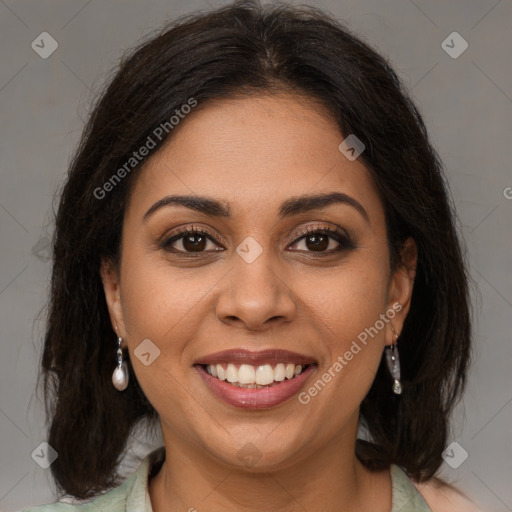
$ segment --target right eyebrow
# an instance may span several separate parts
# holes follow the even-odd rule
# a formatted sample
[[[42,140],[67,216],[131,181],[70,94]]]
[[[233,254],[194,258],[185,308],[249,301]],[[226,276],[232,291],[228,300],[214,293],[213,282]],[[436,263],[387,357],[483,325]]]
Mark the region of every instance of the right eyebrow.
[[[199,211],[208,215],[219,217],[231,217],[229,206],[224,204],[217,200],[202,196],[187,196],[173,195],[171,196],[167,196],[154,203],[144,215],[143,219],[144,221],[155,212],[160,209],[167,206],[178,205]]]

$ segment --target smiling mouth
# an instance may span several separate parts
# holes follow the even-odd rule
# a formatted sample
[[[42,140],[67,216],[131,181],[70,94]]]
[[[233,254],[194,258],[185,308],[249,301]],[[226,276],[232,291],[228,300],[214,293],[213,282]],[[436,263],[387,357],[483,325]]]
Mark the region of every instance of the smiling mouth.
[[[299,392],[314,373],[318,365],[317,360],[309,355],[282,349],[270,348],[257,351],[240,348],[234,348],[199,357],[194,364],[209,391],[224,402],[232,406],[247,410],[261,410],[276,407],[288,401]]]
[[[285,381],[292,380],[299,376],[311,365],[307,364],[305,365],[290,363],[265,364],[261,365],[237,364],[230,363],[228,364],[206,364],[200,366],[211,376],[221,381],[224,381],[236,387],[248,389],[268,388]]]

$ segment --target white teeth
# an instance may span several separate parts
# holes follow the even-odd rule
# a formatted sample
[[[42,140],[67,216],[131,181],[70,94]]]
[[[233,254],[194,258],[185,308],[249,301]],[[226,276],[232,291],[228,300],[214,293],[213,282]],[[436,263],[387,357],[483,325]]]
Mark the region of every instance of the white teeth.
[[[257,367],[256,374],[256,384],[262,385],[266,385],[271,384],[274,380],[274,372],[271,365],[267,364],[263,365]]]
[[[240,384],[253,384],[257,381],[256,377],[256,373],[254,367],[246,364],[242,364],[238,371],[238,380]]]
[[[287,379],[291,379],[295,374],[295,365],[293,364],[287,364],[286,367],[285,371],[285,375]]]
[[[279,382],[284,380],[285,378],[285,368],[284,364],[280,363],[278,364],[277,364],[274,370],[274,380]]]
[[[228,364],[226,371],[226,379],[228,382],[233,383],[238,382],[238,372],[236,367],[232,364]]]
[[[223,368],[220,364],[217,364],[216,367],[217,374],[217,378],[221,380],[226,380],[225,370]],[[207,366],[211,366],[213,365],[209,365]]]
[[[291,379],[301,374],[305,367],[302,365],[279,363],[274,368],[269,364],[254,366],[247,364],[236,365],[229,362],[225,370],[221,364],[207,365],[206,372],[220,380],[226,380],[235,386],[252,388],[257,387],[262,387],[270,385],[274,382],[281,382],[287,379]]]

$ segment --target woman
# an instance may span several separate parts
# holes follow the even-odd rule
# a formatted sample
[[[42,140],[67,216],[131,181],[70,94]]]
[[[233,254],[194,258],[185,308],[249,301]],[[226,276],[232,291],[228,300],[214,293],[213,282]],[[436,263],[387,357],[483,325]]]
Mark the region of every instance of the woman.
[[[276,7],[242,1],[209,13],[185,17],[128,55],[94,109],[64,187],[56,222],[51,299],[42,365],[51,423],[48,442],[59,455],[50,468],[61,492],[85,503],[38,506],[33,511],[297,511],[370,511],[375,512],[469,510],[472,505],[453,488],[435,478],[448,440],[448,417],[464,389],[470,354],[470,324],[467,277],[440,162],[430,143],[421,117],[386,61],[330,17],[312,8]],[[131,431],[142,423],[161,426],[165,446],[149,454],[124,483],[116,471]]]

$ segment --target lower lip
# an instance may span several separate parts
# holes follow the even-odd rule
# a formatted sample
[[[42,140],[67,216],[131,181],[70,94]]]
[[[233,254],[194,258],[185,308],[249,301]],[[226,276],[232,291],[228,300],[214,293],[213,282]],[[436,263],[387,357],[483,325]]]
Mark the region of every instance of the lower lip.
[[[252,409],[265,409],[277,406],[288,400],[299,392],[309,377],[315,371],[315,365],[311,364],[298,376],[291,379],[286,379],[269,387],[263,388],[243,388],[232,385],[227,382],[214,377],[207,373],[204,367],[199,364],[196,368],[207,386],[215,395],[229,404],[239,408]]]

